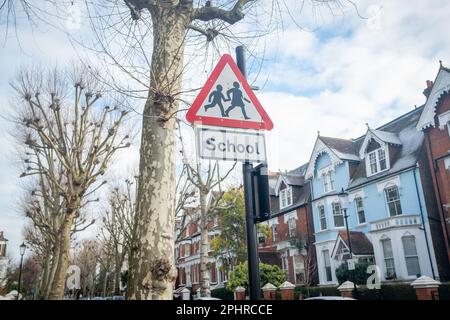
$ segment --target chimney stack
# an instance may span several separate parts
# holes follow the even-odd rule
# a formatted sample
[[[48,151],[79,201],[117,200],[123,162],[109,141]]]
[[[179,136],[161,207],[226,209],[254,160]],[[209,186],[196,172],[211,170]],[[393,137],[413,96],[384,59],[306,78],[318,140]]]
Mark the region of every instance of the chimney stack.
[[[426,81],[427,86],[426,88],[423,92],[423,93],[426,97],[427,98],[428,98],[430,94],[434,84],[433,81],[429,80]]]

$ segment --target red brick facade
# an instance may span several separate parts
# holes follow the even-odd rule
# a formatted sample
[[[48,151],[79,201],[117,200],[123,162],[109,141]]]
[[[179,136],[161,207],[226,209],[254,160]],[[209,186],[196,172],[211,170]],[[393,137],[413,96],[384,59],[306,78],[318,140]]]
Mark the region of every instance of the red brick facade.
[[[441,278],[446,279],[450,279],[450,222],[450,214],[448,205],[450,204],[450,172],[445,166],[445,158],[450,156],[450,134],[449,129],[446,124],[439,124],[439,115],[440,115],[450,110],[450,94],[446,92],[439,100],[435,109],[435,116],[434,121],[435,125],[424,130],[425,137],[424,146],[424,155],[420,161],[422,183],[427,201],[427,207],[430,217],[430,226],[433,238],[433,243],[437,256],[439,271]],[[435,203],[430,203],[430,199]]]
[[[314,239],[313,232],[314,232],[310,206],[310,202],[296,209],[295,208],[296,216],[296,223],[295,238],[304,240],[305,244],[310,246],[311,261],[314,261],[311,265],[315,263],[315,252],[313,247]],[[275,239],[275,242],[272,228],[272,235],[264,243],[260,245],[259,251],[262,252],[268,251],[275,252],[280,252],[283,250],[277,250],[277,246],[284,243],[286,245],[292,237],[289,233],[289,228],[288,221],[285,221],[285,214],[276,215],[277,223]],[[304,284],[304,278],[295,274],[294,260],[294,256],[288,253],[282,256],[282,266],[287,272],[287,281],[288,281],[294,284]],[[314,270],[311,275],[313,283],[317,283],[317,274]],[[308,267],[304,267],[306,272]],[[312,270],[310,265],[310,270]]]

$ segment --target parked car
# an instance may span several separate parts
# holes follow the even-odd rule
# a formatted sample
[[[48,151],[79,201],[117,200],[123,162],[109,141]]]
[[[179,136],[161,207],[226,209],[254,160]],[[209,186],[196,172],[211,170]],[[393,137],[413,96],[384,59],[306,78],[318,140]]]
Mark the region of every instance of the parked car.
[[[221,300],[221,299],[213,297],[197,297],[199,298],[194,298],[194,300]]]
[[[121,295],[115,295],[117,296],[113,296],[112,299],[113,300],[125,300],[125,297]]]
[[[305,299],[305,301],[308,300],[325,300],[334,301],[351,300],[357,300],[353,298],[342,297],[338,296],[319,296],[317,297],[313,297]]]

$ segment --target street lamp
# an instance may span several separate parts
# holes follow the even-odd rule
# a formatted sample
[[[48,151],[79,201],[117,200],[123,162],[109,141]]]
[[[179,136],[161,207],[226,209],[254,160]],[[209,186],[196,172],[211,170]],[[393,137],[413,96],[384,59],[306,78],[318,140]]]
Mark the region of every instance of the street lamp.
[[[348,217],[347,211],[349,207],[349,202],[348,193],[345,192],[343,187],[339,196],[341,208],[342,211],[344,216],[346,229],[347,236],[349,249],[350,259],[352,262],[352,280],[354,284],[354,290],[356,291],[355,267],[353,263],[353,257],[351,239],[348,222]],[[348,265],[349,270],[350,266]]]
[[[22,271],[23,261],[23,257],[25,253],[26,247],[25,243],[23,242],[19,247],[20,251],[19,251],[21,256],[19,272],[18,286],[18,290],[17,299],[18,301],[19,298],[21,286],[21,279]]]

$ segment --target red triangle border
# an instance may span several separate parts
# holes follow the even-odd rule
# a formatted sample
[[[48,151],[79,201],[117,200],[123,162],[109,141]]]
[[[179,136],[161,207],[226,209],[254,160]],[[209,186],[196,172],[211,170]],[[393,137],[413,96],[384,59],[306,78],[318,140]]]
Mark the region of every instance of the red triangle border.
[[[202,125],[206,125],[236,128],[262,130],[273,130],[273,124],[270,118],[262,106],[239,69],[233,58],[229,54],[225,54],[221,58],[193,103],[186,115],[187,120],[192,123],[201,122]],[[226,119],[214,117],[202,116],[198,116],[197,113],[203,104],[219,76],[227,64],[229,65],[258,112],[262,118],[262,122],[252,121],[246,121],[231,119]]]

